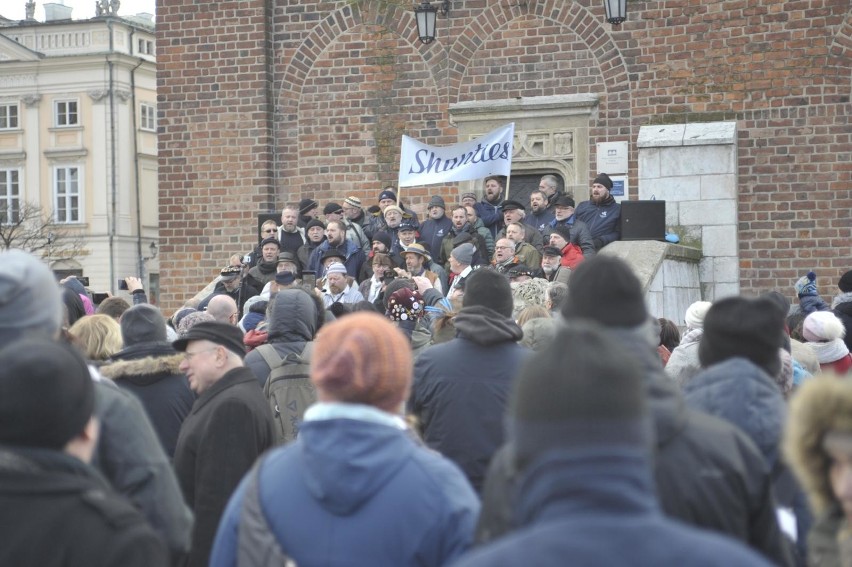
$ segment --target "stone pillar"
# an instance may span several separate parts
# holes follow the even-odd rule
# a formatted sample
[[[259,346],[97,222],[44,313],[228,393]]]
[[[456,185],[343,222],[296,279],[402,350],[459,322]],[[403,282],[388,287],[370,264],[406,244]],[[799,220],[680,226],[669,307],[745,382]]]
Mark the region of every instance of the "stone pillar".
[[[710,301],[739,293],[739,282],[737,180],[737,127],[735,122],[706,123],[645,126],[640,129],[637,146],[639,151],[639,199],[660,199],[666,201],[666,222],[668,230],[679,234],[682,245],[700,248],[702,252],[699,272],[703,299]]]

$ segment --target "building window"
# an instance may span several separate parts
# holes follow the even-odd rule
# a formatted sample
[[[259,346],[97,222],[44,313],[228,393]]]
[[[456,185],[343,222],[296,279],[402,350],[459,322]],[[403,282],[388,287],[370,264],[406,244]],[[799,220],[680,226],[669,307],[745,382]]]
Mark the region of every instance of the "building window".
[[[75,126],[79,124],[78,104],[77,101],[57,101],[55,104],[55,125],[58,127],[71,126]]]
[[[20,171],[16,169],[8,169],[4,170],[0,170],[0,224],[13,224],[19,222],[20,216]]]
[[[145,103],[141,103],[140,108],[140,119],[141,129],[149,131],[156,131],[156,107],[153,105]]]
[[[153,45],[153,41],[142,39],[138,39],[138,54],[144,54],[153,55],[154,46]]]
[[[54,178],[53,182],[54,194],[54,210],[55,222],[60,223],[73,223],[80,222],[81,218],[80,213],[80,202],[81,198],[80,185],[80,170],[78,167],[71,166],[67,167],[58,167],[54,169]]]
[[[19,109],[18,104],[14,103],[9,104],[0,104],[0,130],[13,129],[17,129],[19,126]]]

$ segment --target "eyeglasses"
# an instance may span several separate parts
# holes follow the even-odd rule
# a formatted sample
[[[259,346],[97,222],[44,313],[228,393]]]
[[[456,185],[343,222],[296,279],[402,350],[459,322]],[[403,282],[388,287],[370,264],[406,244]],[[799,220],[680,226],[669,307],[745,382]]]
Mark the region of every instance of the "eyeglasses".
[[[495,249],[512,249],[515,247],[511,246],[495,246]]]
[[[218,347],[213,347],[211,348],[205,349],[194,352],[190,352],[186,351],[183,356],[184,360],[189,361],[195,356],[202,353],[214,351],[218,349]]]

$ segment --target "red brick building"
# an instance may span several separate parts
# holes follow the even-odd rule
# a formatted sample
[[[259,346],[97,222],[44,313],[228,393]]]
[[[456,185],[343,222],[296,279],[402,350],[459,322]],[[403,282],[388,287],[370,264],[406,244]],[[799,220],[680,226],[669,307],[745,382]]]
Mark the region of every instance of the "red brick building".
[[[451,119],[451,108],[462,103],[490,104],[558,95],[591,95],[596,100],[581,130],[572,186],[585,187],[594,176],[596,142],[629,141],[629,178],[638,179],[636,140],[640,127],[652,124],[723,121],[737,122],[740,283],[745,293],[778,286],[786,290],[799,275],[814,268],[823,294],[832,295],[838,275],[852,267],[852,127],[850,123],[852,80],[852,9],[848,0],[641,0],[628,2],[628,21],[616,28],[605,22],[603,0],[452,0],[449,19],[439,16],[436,42],[420,45],[410,3],[393,0],[270,0],[208,1],[158,0],[158,92],[161,121],[159,143],[162,306],[173,309],[213,276],[230,254],[249,250],[256,238],[256,214],[310,196],[323,203],[353,193],[372,205],[383,185],[396,184],[399,139],[403,133],[437,146],[459,141],[459,125]],[[423,204],[436,189],[417,188],[402,194],[408,204]],[[448,199],[458,194],[455,187],[438,188]]]

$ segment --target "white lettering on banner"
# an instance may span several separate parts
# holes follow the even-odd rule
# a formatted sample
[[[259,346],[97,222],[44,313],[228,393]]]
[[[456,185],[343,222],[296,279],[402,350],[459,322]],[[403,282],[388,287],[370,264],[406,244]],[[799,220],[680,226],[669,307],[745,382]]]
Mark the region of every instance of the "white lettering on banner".
[[[512,151],[512,144],[514,133],[514,122],[500,127],[477,139],[448,146],[441,147],[429,146],[407,136],[402,136],[398,187],[407,187],[479,179],[492,175],[509,175],[511,171]]]

